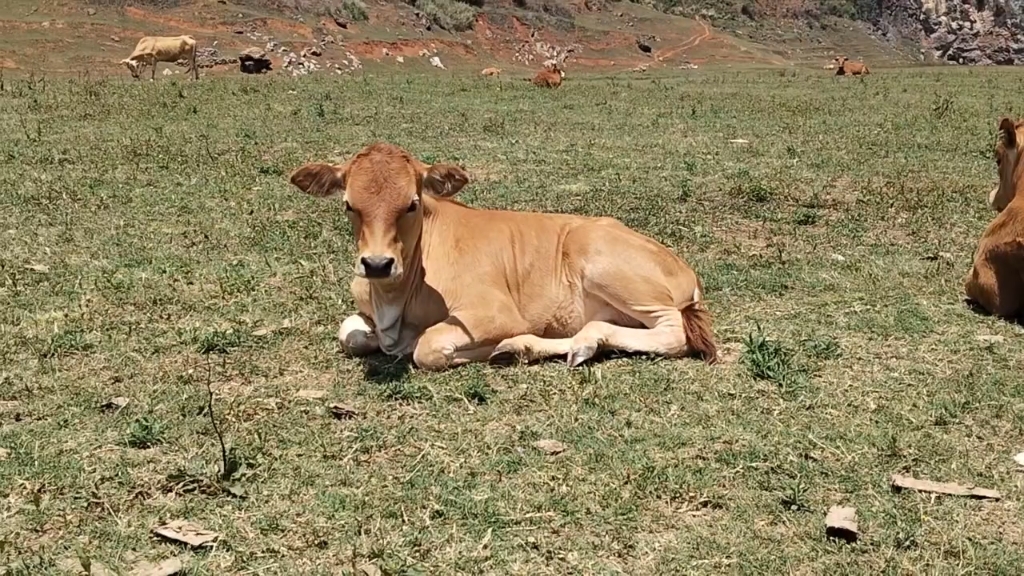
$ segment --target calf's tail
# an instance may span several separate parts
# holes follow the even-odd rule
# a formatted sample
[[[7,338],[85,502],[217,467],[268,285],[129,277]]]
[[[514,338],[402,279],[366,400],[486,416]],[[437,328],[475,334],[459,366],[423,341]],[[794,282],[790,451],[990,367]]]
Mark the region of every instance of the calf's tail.
[[[688,304],[680,310],[682,318],[682,322],[687,344],[693,352],[708,364],[715,364],[718,360],[717,349],[714,339],[710,312],[704,308],[702,303],[695,301]]]

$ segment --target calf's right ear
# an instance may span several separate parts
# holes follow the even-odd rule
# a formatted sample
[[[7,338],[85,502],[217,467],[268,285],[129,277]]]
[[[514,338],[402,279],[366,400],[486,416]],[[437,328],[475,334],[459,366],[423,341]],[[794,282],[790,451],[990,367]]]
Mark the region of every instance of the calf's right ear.
[[[329,197],[345,192],[345,166],[336,166],[324,163],[311,163],[303,166],[293,172],[290,178],[290,183],[304,192],[313,196],[323,198]]]
[[[1016,148],[1017,144],[1016,137],[1016,125],[1013,119],[1007,117],[1003,117],[1000,122],[999,127],[1000,133],[1000,137],[1004,145],[1009,148]]]

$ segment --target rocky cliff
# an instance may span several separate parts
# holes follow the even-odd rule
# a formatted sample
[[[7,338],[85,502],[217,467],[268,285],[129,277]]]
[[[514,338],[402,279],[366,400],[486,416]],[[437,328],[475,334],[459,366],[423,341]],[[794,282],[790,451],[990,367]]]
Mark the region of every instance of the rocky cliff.
[[[1010,65],[1024,63],[1024,27],[1021,17],[1024,12],[1024,0],[885,0],[875,23],[888,36],[899,35],[910,39],[919,38],[922,45],[922,54],[927,58],[950,63],[970,65]]]

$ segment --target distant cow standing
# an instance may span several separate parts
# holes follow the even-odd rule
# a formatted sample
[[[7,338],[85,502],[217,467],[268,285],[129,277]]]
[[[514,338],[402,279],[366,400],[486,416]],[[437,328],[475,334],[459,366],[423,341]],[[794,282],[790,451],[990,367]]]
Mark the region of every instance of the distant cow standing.
[[[143,37],[138,43],[132,54],[120,62],[126,65],[134,78],[138,79],[147,66],[152,66],[151,80],[155,79],[156,68],[157,62],[164,62],[173,63],[183,59],[187,60],[194,80],[198,80],[198,68],[196,64],[196,41],[192,36],[185,35],[173,37]]]
[[[564,77],[564,73],[557,64],[552,64],[539,72],[533,77],[531,81],[535,86],[542,87],[556,88],[560,86]]]
[[[870,73],[868,68],[863,62],[854,62],[850,61],[844,56],[840,56],[835,59],[836,65],[836,75],[839,76],[847,75],[856,76],[866,75]]]

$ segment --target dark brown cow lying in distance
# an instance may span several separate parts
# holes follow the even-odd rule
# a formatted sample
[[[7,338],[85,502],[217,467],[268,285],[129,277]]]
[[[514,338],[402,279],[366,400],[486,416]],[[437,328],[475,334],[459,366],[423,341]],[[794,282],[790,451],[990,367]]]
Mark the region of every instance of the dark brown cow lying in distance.
[[[444,164],[426,165],[394,145],[379,143],[367,147],[342,165],[308,164],[293,172],[290,182],[306,193],[320,197],[337,196],[352,224],[357,245],[352,293],[359,313],[345,319],[338,333],[342,346],[350,355],[361,356],[380,351],[396,356],[410,355],[420,369],[439,370],[471,362],[489,361],[502,364],[564,356],[571,367],[585,362],[602,349],[651,353],[671,357],[698,355],[713,363],[717,357],[709,313],[703,307],[701,283],[693,270],[664,246],[610,218],[473,209],[451,199],[470,179],[460,167]]]
[[[1003,318],[1021,319],[1024,315],[1024,189],[1024,164],[1020,157],[1020,147],[1024,140],[1024,121],[1002,118],[999,127],[999,137],[995,151],[999,175],[999,184],[989,197],[989,204],[999,213],[988,226],[979,241],[973,264],[965,284],[966,296],[990,313]]]

